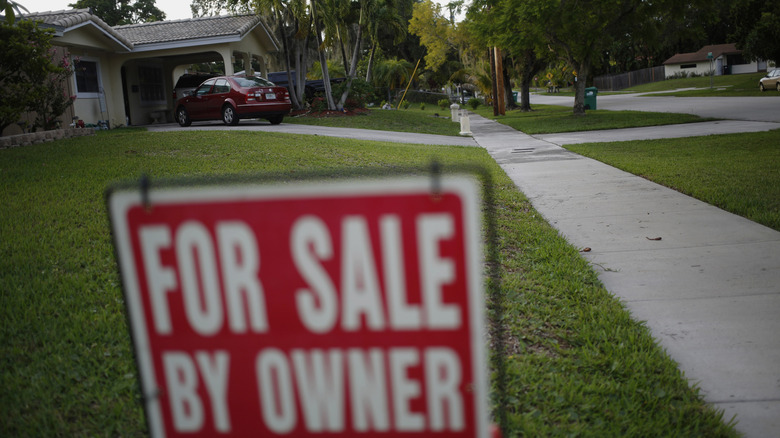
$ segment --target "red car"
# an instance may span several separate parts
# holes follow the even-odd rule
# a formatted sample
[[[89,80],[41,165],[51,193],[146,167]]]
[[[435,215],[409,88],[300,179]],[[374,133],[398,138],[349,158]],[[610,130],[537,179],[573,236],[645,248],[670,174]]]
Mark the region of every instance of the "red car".
[[[192,121],[207,120],[221,120],[228,125],[237,125],[240,119],[261,118],[267,119],[271,124],[279,124],[291,109],[291,102],[286,88],[277,86],[263,78],[252,76],[220,76],[205,80],[191,95],[179,99],[176,106],[175,118],[181,126],[190,126]]]

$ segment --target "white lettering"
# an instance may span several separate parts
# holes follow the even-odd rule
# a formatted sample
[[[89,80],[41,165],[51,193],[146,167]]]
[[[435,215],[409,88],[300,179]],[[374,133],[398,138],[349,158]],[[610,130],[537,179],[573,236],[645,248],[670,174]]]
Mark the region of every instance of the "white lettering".
[[[345,217],[342,226],[342,260],[341,264],[342,272],[342,326],[345,331],[356,331],[360,329],[361,323],[361,316],[365,315],[367,327],[374,330],[380,330],[384,328],[384,319],[373,253],[367,224],[364,218],[356,216]]]
[[[295,372],[299,398],[307,430],[314,432],[344,432],[344,417],[343,356],[340,350],[330,350],[326,353],[322,350],[316,349],[308,352],[301,350],[292,350],[291,357]]]
[[[421,328],[421,316],[419,306],[409,305],[407,301],[406,290],[406,283],[401,244],[401,229],[400,220],[395,214],[381,217],[380,227],[381,231],[384,281],[388,304],[388,314],[392,328],[396,330],[417,330]]]
[[[462,379],[460,362],[456,354],[450,348],[429,348],[424,352],[426,390],[429,426],[432,431],[441,431],[445,430],[460,431],[464,429],[464,416],[462,395],[458,391]]]
[[[247,330],[246,313],[243,309],[247,309],[251,327],[253,332],[260,333],[268,331],[267,317],[263,287],[260,282],[259,275],[260,258],[255,237],[251,229],[242,222],[224,222],[217,225],[216,232],[220,256],[231,331],[244,334]]]
[[[397,348],[390,350],[389,356],[392,392],[393,396],[393,415],[396,429],[403,432],[420,431],[424,430],[425,424],[425,420],[422,414],[410,411],[409,401],[420,396],[421,390],[419,382],[409,379],[407,371],[409,367],[417,366],[419,362],[419,354],[416,350],[409,348]]]
[[[172,333],[169,308],[166,294],[177,287],[177,283],[175,273],[173,269],[163,266],[159,254],[160,249],[171,247],[171,233],[167,226],[148,226],[140,228],[139,237],[152,307],[153,317],[155,328],[158,334],[164,335]]]
[[[348,364],[353,426],[356,431],[365,432],[372,430],[369,422],[373,422],[373,430],[382,432],[390,429],[384,361],[384,354],[380,349],[374,348],[365,353],[359,349],[349,349],[348,354]]]
[[[231,426],[226,397],[228,375],[229,373],[229,356],[227,352],[223,351],[215,351],[213,359],[207,352],[199,351],[195,355],[202,376],[211,401],[212,413],[215,424],[215,429],[219,432],[230,432]]]
[[[197,371],[194,364],[186,353],[180,352],[167,352],[162,355],[165,378],[167,383],[167,392],[173,417],[173,425],[176,430],[182,432],[194,432],[201,429],[204,421],[203,406],[201,401],[196,392],[198,383]]]
[[[278,434],[285,434],[291,432],[297,421],[291,375],[288,363],[284,353],[277,349],[269,348],[260,352],[256,358],[256,373],[261,402],[261,412],[265,423],[270,430]]]
[[[176,234],[176,252],[179,264],[186,315],[193,329],[200,334],[206,336],[213,335],[221,329],[224,318],[218,280],[214,249],[208,230],[200,222],[190,221],[180,226]]]
[[[293,258],[296,266],[310,288],[300,288],[296,293],[296,303],[302,324],[311,331],[317,333],[324,333],[330,331],[337,321],[337,301],[335,288],[328,274],[319,262],[333,257],[333,249],[329,233],[326,226],[321,219],[311,216],[305,216],[297,221],[292,228],[291,237],[291,246]]]
[[[454,265],[452,259],[442,258],[439,249],[439,242],[451,238],[454,233],[454,226],[452,216],[443,214],[426,214],[417,218],[417,229],[418,251],[420,255],[420,267],[424,308],[427,327],[434,329],[456,329],[460,327],[461,321],[460,308],[456,305],[442,303],[442,286],[451,283],[454,279]]]

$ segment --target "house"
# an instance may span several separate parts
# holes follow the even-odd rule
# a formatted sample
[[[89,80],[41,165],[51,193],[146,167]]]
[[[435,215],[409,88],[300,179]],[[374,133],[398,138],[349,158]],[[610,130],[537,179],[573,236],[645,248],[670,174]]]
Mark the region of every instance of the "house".
[[[172,92],[176,81],[192,63],[223,62],[226,74],[234,74],[234,62],[242,68],[238,70],[255,71],[266,77],[268,71],[280,70],[275,54],[282,49],[260,15],[219,16],[118,26],[111,27],[87,9],[73,9],[61,11],[28,13],[22,18],[39,21],[41,26],[55,29],[52,44],[61,56],[67,56],[78,63],[66,92],[76,96],[72,110],[62,118],[65,125],[70,124],[74,116],[90,125],[105,120],[110,126],[139,125],[173,120],[174,103]],[[19,127],[8,127],[5,134],[14,134],[19,132],[7,132]]]
[[[678,76],[682,73],[700,75],[710,75],[711,69],[715,75],[732,74],[753,73],[767,70],[767,61],[757,61],[749,62],[742,57],[742,51],[737,49],[735,44],[706,45],[698,51],[691,53],[676,54],[663,63],[666,77]]]

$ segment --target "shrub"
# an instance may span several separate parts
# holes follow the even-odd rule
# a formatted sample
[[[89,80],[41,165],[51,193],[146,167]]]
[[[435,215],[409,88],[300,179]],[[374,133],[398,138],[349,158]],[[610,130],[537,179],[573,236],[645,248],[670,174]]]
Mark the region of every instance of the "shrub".
[[[442,99],[438,101],[438,105],[442,110],[446,110],[450,105],[450,101],[447,99]]]
[[[317,112],[321,112],[327,110],[327,103],[325,98],[321,96],[316,96],[318,97],[313,98],[311,102],[311,107],[312,111]]]
[[[471,98],[467,103],[467,104],[472,110],[476,110],[480,104],[480,101],[476,98]]]
[[[345,103],[345,107],[350,109],[359,108],[364,108],[369,100],[370,101],[375,100],[375,89],[371,84],[360,78],[353,78],[352,81],[349,95],[347,100]],[[347,85],[347,80],[333,87],[332,93],[336,102],[340,98]]]
[[[423,110],[424,111],[426,107],[425,103],[421,103],[420,106],[420,110]]]

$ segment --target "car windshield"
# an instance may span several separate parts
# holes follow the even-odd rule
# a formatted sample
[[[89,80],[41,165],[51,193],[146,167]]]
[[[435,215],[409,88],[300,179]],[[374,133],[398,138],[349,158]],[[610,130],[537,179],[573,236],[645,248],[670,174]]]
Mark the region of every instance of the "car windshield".
[[[243,77],[234,77],[234,79],[240,87],[245,88],[261,87],[265,87],[274,86],[274,84],[267,80],[260,77],[250,76]]]

